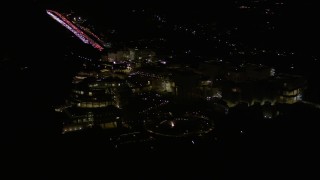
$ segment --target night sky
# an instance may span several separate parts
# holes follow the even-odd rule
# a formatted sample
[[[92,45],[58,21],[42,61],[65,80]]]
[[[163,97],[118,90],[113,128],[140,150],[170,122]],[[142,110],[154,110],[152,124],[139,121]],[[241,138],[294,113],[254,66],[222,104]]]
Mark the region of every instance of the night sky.
[[[167,2],[155,3],[119,3],[107,1],[101,1],[79,2],[75,0],[59,1],[60,2],[45,0],[41,1],[32,1],[22,2],[18,8],[13,1],[3,13],[5,15],[16,14],[19,16],[10,16],[4,20],[13,28],[4,29],[10,33],[15,32],[15,36],[25,42],[31,42],[29,38],[33,38],[34,43],[42,39],[32,34],[44,33],[51,29],[48,27],[42,27],[46,21],[43,12],[44,9],[55,9],[62,12],[69,12],[73,11],[87,18],[92,25],[101,33],[106,34],[112,29],[117,29],[120,34],[118,36],[125,39],[131,39],[137,37],[142,37],[149,34],[154,35],[154,28],[155,24],[150,23],[150,13],[155,12],[166,18],[167,25],[181,24],[194,25],[198,23],[217,23],[218,28],[222,29],[228,27],[236,25],[242,28],[237,36],[240,40],[253,46],[278,47],[284,49],[291,49],[314,53],[318,52],[318,47],[314,45],[319,41],[317,18],[319,14],[314,3],[302,2],[297,3],[291,2],[287,3],[277,11],[277,15],[267,20],[275,25],[275,31],[268,33],[257,33],[257,28],[266,20],[264,16],[261,16],[260,11],[249,13],[239,12],[238,5],[235,1],[214,1],[209,4],[203,3],[197,3],[175,4]],[[29,27],[22,30],[31,36],[20,37],[22,33],[19,33],[22,23],[26,25]],[[133,10],[140,11],[145,9],[146,13],[138,15],[131,12]],[[265,7],[268,8],[268,2],[274,2],[266,0]],[[15,46],[15,43],[9,46]],[[51,36],[56,36],[52,33]],[[21,23],[15,23],[16,21]],[[160,30],[160,33],[164,30]]]
[[[258,12],[265,8],[270,8],[270,3],[278,1],[266,1],[257,13],[239,13],[238,7],[241,1],[215,1],[208,3],[181,3],[174,4],[166,1],[159,3],[144,3],[140,2],[134,3],[118,3],[107,1],[100,1],[80,2],[73,0],[68,1],[58,2],[47,1],[40,4],[41,6],[56,9],[63,11],[69,12],[73,10],[82,15],[89,18],[90,22],[96,26],[102,31],[104,31],[115,26],[127,29],[127,33],[138,31],[144,34],[143,29],[135,30],[140,25],[144,27],[147,26],[145,20],[149,14],[143,14],[142,16],[132,17],[131,10],[145,10],[151,12],[157,12],[166,17],[169,24],[181,23],[193,25],[199,23],[210,23],[215,22],[222,27],[237,24],[246,26],[244,31],[253,31],[246,34],[244,33],[239,36],[243,35],[248,39],[257,39],[249,35],[256,31],[256,27],[261,21],[265,21],[264,17]],[[287,2],[284,7],[277,10],[277,16],[270,18],[270,21],[275,24],[276,28],[275,33],[270,35],[275,42],[271,45],[288,46],[298,49],[317,51],[313,45],[318,39],[318,35],[317,18],[319,14],[314,3],[302,2],[297,3],[293,2]],[[263,41],[269,38],[263,39],[257,38]],[[134,24],[138,25],[133,27]]]

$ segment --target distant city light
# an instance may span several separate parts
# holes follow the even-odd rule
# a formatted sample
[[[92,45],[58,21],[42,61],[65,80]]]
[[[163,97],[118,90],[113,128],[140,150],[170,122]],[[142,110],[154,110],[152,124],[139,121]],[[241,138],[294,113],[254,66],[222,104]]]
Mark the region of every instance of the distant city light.
[[[273,67],[270,71],[270,76],[275,76],[275,69]]]
[[[165,61],[160,61],[160,63],[165,65],[166,64],[168,63]]]
[[[171,121],[170,124],[172,129],[175,125],[174,122]]]

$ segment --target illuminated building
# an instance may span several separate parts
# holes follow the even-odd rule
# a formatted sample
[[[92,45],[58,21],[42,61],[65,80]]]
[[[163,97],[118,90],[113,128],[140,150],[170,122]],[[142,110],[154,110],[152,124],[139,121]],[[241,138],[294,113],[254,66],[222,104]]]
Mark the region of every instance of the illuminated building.
[[[63,133],[65,133],[88,129],[86,128],[98,127],[106,129],[122,127],[122,110],[120,109],[125,101],[121,96],[122,92],[126,90],[130,92],[130,90],[125,80],[109,75],[112,73],[104,73],[103,61],[95,60],[84,62],[82,69],[73,79],[73,86],[70,97],[67,99],[65,107],[57,110],[67,115],[67,117],[64,121],[63,128]]]
[[[125,88],[125,84],[123,80],[116,78],[109,77],[107,78],[100,78],[88,77],[78,82],[74,83],[74,87],[70,97],[67,101],[67,108],[63,109],[63,112],[68,116],[68,120],[64,121],[63,133],[86,129],[94,126],[104,129],[117,128],[121,123],[121,110],[118,108],[121,108],[120,94],[121,88]]]
[[[82,82],[75,84],[75,86],[72,92],[70,103],[73,105],[75,105],[80,108],[97,108],[106,107],[112,105],[118,107],[120,106],[119,95],[119,88],[121,88],[124,84],[124,82],[120,79],[110,77],[108,78],[87,78],[82,81]]]
[[[245,102],[251,105],[258,103],[263,106],[266,102],[270,102],[273,106],[276,103],[284,103],[291,104],[302,100],[303,92],[306,87],[306,80],[302,77],[291,75],[284,75],[282,74],[276,75],[275,69],[263,65],[247,64],[241,64],[237,66],[227,62],[215,61],[207,61],[209,62],[202,63],[196,71],[210,78],[208,79],[217,90],[222,89],[220,94],[222,99],[227,102],[229,107],[233,107],[239,103]],[[209,87],[208,85],[203,87]]]
[[[280,76],[278,76],[277,81],[280,85],[281,93],[279,97],[279,102],[282,103],[292,104],[303,100],[303,93],[306,88],[307,81],[302,77],[300,76],[289,75],[283,74]]]
[[[94,127],[98,127],[102,129],[111,129],[121,127],[122,122],[121,115],[122,115],[121,110],[112,106],[107,106],[109,107],[102,108],[88,109],[73,107],[68,108],[64,110],[64,112],[67,116],[67,118],[64,122],[63,126],[62,133],[66,133],[70,132],[83,130]]]
[[[136,67],[139,67],[144,64],[154,64],[156,61],[156,54],[154,51],[147,49],[129,49],[127,50],[120,50],[112,52],[109,52],[107,56],[103,56],[102,59],[103,59],[116,64],[120,64],[125,62],[127,63],[129,62]]]
[[[130,78],[129,79],[133,87],[137,87],[138,89],[136,90],[151,90],[156,92],[161,93],[176,95],[176,85],[170,74],[169,75],[167,71],[162,72],[158,71],[157,73],[153,73],[151,70],[145,69],[144,70],[133,72],[135,73],[130,74]],[[134,92],[138,92],[140,91],[136,91]]]

